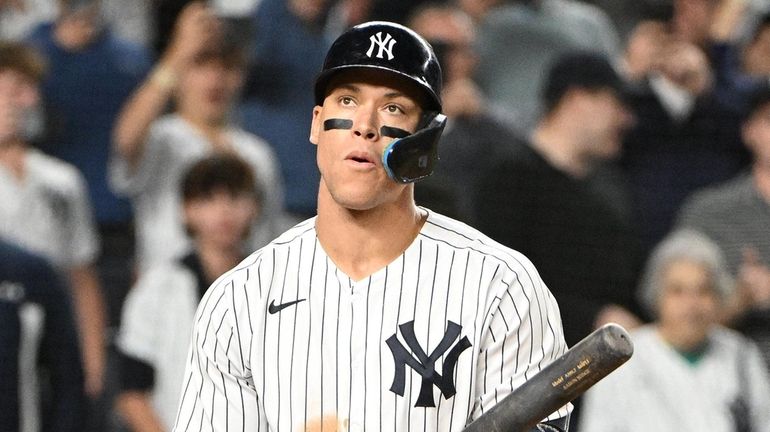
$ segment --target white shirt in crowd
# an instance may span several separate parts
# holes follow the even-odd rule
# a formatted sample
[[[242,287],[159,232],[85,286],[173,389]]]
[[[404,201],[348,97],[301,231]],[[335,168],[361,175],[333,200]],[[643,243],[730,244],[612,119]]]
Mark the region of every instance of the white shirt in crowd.
[[[189,251],[191,243],[184,230],[181,191],[181,182],[188,168],[213,152],[210,142],[192,126],[178,115],[172,114],[163,117],[154,122],[150,129],[143,155],[135,170],[130,170],[126,161],[116,154],[111,161],[110,172],[110,182],[116,193],[130,197],[134,206],[137,241],[137,257],[141,270],[146,270],[152,265],[165,262],[182,256]],[[232,149],[253,169],[258,189],[262,190],[264,197],[259,218],[252,230],[249,246],[254,250],[266,244],[283,231],[283,188],[276,157],[268,144],[255,136],[235,127],[230,127],[227,132],[227,140]]]
[[[90,264],[96,260],[99,248],[94,219],[83,176],[75,167],[65,162],[49,156],[35,149],[29,149],[24,164],[24,174],[22,179],[17,178],[5,166],[0,166],[0,236],[32,252],[47,258],[59,269],[66,269],[76,266]]]
[[[177,261],[157,265],[141,276],[136,284],[130,291],[124,304],[120,332],[116,343],[121,352],[152,367],[154,372],[154,382],[150,397],[153,408],[167,430],[171,430],[179,402],[185,363],[187,357],[195,311],[200,297],[196,276],[190,269]]]
[[[710,335],[705,353],[695,364],[691,364],[663,340],[654,326],[646,326],[632,332],[634,355],[628,362],[587,392],[581,416],[580,430],[594,432],[734,432],[734,426],[729,407],[739,394],[743,395],[751,413],[749,421],[753,432],[770,432],[770,384],[764,364],[757,347],[747,339],[735,332],[721,327],[715,328]]]

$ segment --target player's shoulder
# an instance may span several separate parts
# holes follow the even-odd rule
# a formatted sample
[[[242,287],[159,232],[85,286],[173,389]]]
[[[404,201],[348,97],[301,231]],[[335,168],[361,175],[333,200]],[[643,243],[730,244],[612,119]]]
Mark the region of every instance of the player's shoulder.
[[[316,232],[315,228],[316,224],[316,216],[313,216],[296,224],[284,232],[264,247],[257,252],[264,252],[269,250],[285,248],[298,243],[316,239]]]
[[[518,251],[503,245],[489,237],[477,229],[464,223],[438,213],[426,209],[430,214],[420,233],[422,238],[436,243],[438,247],[467,251],[471,255],[483,256],[487,260],[497,261],[509,269],[515,271],[525,270],[529,273],[536,273],[533,265],[529,259]]]

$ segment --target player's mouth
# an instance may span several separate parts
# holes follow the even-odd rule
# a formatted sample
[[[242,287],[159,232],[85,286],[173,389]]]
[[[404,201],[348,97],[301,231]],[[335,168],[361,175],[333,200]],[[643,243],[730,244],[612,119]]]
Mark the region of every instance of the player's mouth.
[[[372,168],[376,167],[377,163],[377,159],[371,154],[367,152],[361,151],[353,151],[346,156],[345,160],[349,162],[356,167],[363,168]]]

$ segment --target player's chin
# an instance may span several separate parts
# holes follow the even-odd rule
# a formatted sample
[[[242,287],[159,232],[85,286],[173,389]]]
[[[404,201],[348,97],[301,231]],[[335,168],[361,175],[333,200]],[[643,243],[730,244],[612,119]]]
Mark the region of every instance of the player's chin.
[[[354,211],[366,211],[377,207],[380,203],[376,196],[372,196],[371,194],[357,193],[341,193],[334,196],[335,201],[342,207]]]
[[[377,185],[369,183],[361,183],[359,184],[349,184],[331,191],[333,199],[341,206],[349,210],[364,211],[374,209],[388,200],[388,193],[384,191]]]

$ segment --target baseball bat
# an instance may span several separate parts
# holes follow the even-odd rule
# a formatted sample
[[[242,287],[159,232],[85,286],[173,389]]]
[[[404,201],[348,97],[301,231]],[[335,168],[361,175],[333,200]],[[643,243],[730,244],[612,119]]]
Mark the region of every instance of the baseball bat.
[[[628,360],[634,351],[630,337],[624,328],[616,324],[607,324],[590,334],[507,396],[492,408],[466,427],[462,432],[526,432],[558,409],[576,398]]]

